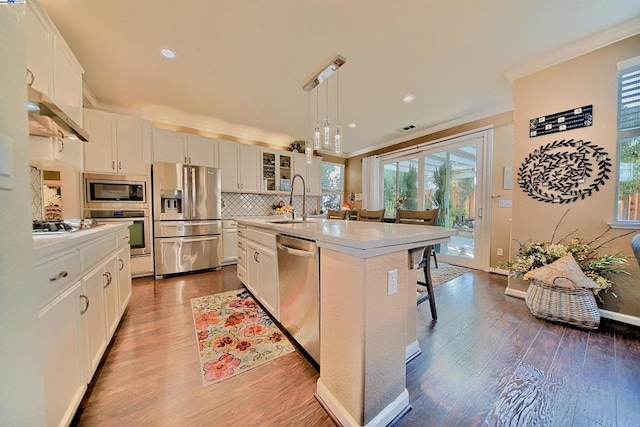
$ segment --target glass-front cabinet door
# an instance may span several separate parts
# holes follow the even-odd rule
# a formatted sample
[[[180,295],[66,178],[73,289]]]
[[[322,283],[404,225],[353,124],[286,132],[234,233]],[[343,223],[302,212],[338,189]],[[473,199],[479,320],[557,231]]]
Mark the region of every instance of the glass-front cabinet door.
[[[279,152],[275,150],[262,150],[262,160],[261,169],[262,183],[261,190],[264,192],[289,192],[291,188],[292,169],[293,159],[292,155],[286,152]]]

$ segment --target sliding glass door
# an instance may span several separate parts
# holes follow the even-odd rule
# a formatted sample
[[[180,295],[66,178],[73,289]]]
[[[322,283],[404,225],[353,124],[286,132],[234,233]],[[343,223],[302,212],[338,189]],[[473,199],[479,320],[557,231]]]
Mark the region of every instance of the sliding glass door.
[[[487,197],[488,177],[486,173],[489,148],[489,131],[459,137],[421,147],[410,154],[382,161],[384,177],[383,198],[386,218],[393,218],[399,205],[402,209],[419,210],[439,209],[438,225],[456,229],[458,234],[452,237],[451,241],[437,246],[438,260],[480,269],[488,267],[488,232],[485,219],[487,213],[482,211]]]

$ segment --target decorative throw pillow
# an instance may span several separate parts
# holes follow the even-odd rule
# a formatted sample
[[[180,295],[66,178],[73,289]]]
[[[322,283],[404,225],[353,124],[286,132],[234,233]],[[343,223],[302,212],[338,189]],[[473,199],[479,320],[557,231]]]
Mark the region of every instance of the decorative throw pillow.
[[[565,288],[587,288],[591,289],[600,287],[594,281],[585,275],[570,252],[568,254],[560,258],[552,263],[528,272],[523,276],[525,280],[533,279],[541,281],[547,284]]]

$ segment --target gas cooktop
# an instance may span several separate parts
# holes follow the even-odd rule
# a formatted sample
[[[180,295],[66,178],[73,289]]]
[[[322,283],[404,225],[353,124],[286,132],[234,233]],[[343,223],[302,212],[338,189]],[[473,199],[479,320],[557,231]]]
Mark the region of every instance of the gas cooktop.
[[[43,221],[33,221],[33,233],[61,233],[75,231],[70,225],[61,221],[45,220]]]

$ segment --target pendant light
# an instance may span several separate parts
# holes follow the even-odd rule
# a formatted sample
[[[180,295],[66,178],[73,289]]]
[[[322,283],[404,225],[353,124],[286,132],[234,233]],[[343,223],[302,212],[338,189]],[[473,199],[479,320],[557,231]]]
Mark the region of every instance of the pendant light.
[[[334,128],[334,154],[342,154],[342,128],[339,123],[340,123],[339,114],[339,69],[336,76],[337,85],[336,83],[336,120],[337,124]]]
[[[309,93],[326,81],[325,104],[325,117],[321,124],[319,117],[319,94],[317,90],[316,95],[316,121],[313,130],[313,149],[318,150],[322,146],[322,150],[331,150],[337,154],[342,154],[343,142],[342,128],[339,124],[339,116],[338,109],[336,109],[336,126],[332,129],[329,117],[329,77],[336,72],[346,63],[346,59],[342,56],[338,55],[317,74],[303,86],[303,89]],[[339,106],[339,81],[337,76],[336,104]],[[310,157],[307,157],[307,162],[311,161]],[[305,153],[307,152],[305,146]]]
[[[320,149],[320,126],[318,118],[319,102],[318,100],[319,98],[318,92],[316,92],[316,120],[315,125],[313,130],[314,144],[314,149],[316,150]]]
[[[312,140],[307,139],[305,142],[305,151],[306,161],[307,165],[312,163],[313,151],[313,144]],[[311,113],[310,106],[311,102],[310,97],[310,92],[308,95],[308,125],[312,124],[311,123]]]
[[[331,144],[331,127],[328,114],[329,108],[329,80],[327,80],[326,89],[326,101],[325,103],[326,107],[326,111],[325,118],[323,124],[323,146],[325,149],[329,149]]]

